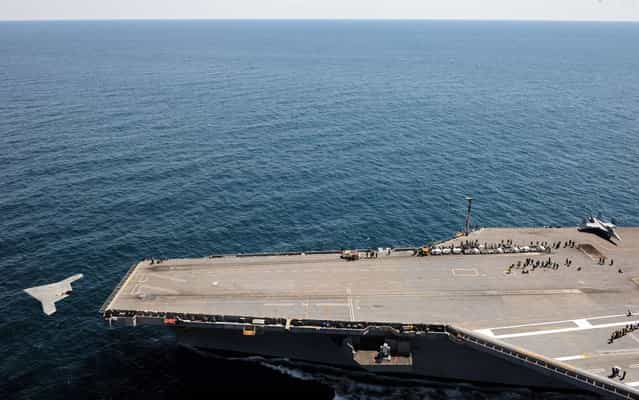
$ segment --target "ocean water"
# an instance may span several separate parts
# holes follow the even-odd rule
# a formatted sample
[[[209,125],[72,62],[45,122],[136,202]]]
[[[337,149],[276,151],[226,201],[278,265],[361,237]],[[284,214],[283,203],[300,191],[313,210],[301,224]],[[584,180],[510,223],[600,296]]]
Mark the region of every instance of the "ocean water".
[[[502,393],[467,388],[359,383],[336,373],[315,372],[262,360],[213,359],[175,346],[171,333],[162,329],[106,329],[97,310],[131,264],[144,257],[181,257],[223,253],[413,245],[448,236],[463,225],[466,195],[474,195],[473,222],[483,226],[575,225],[586,212],[602,213],[626,225],[639,225],[639,24],[619,23],[309,21],[0,22],[0,397],[22,399],[116,398],[166,398],[187,394],[211,397],[224,393],[264,392],[284,396],[337,398],[529,398],[527,391]],[[65,278],[73,273],[84,273],[70,297],[57,304],[58,312],[49,318],[21,289]]]

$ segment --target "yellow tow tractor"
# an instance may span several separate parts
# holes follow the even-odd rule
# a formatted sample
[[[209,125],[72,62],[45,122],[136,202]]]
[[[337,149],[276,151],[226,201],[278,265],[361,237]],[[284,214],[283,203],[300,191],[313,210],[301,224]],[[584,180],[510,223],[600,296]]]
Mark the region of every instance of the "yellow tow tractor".
[[[422,246],[422,247],[418,249],[418,255],[421,256],[428,256],[430,253],[430,247],[426,246]]]

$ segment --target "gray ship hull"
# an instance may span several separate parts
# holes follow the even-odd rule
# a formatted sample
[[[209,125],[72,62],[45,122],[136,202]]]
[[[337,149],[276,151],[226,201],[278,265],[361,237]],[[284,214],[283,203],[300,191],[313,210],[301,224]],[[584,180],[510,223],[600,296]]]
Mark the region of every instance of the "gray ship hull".
[[[372,358],[369,364],[361,364],[348,346],[343,343],[348,337],[312,333],[299,335],[273,332],[250,336],[244,336],[230,330],[217,330],[178,328],[175,330],[179,344],[206,350],[288,359],[340,367],[352,370],[358,370],[387,375],[411,377],[480,384],[535,388],[546,390],[567,391],[586,391],[569,380],[559,379],[555,374],[542,368],[535,369],[512,357],[501,357],[471,346],[464,342],[456,342],[447,334],[432,333],[410,340],[410,354],[412,363],[390,364],[376,363]]]

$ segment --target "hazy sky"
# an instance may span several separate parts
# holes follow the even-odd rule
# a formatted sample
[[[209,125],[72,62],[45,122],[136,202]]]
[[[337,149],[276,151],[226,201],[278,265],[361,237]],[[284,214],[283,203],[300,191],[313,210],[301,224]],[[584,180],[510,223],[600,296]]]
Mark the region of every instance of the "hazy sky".
[[[49,19],[181,19],[202,18],[213,19],[236,18],[341,18],[354,19],[361,18],[384,19],[530,19],[553,20],[628,20],[639,21],[639,0],[0,0],[0,20]]]

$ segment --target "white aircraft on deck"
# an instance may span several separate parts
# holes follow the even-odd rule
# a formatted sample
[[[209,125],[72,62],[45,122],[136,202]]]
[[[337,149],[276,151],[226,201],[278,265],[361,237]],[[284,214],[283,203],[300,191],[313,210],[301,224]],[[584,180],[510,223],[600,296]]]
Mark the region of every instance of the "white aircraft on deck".
[[[591,232],[601,236],[609,240],[614,237],[618,240],[622,240],[616,231],[616,225],[611,222],[606,222],[599,218],[591,216],[587,217],[578,228],[579,231],[587,232]]]

